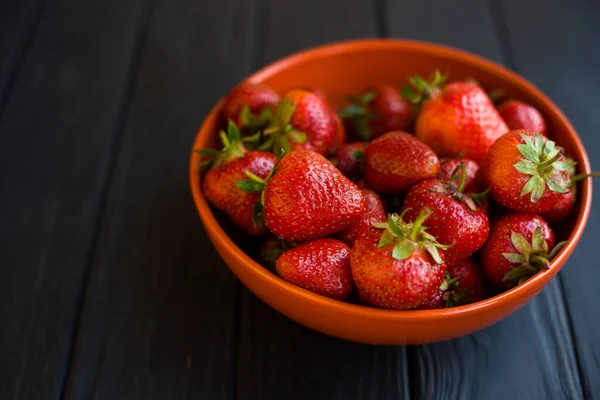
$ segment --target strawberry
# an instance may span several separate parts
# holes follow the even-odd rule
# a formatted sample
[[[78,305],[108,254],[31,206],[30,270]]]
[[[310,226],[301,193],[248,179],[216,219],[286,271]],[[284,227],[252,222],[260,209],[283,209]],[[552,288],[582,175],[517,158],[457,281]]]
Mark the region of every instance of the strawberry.
[[[361,177],[363,170],[364,151],[369,143],[367,142],[352,142],[350,143],[346,143],[340,146],[335,155],[331,161],[344,175],[353,180]]]
[[[350,248],[341,242],[330,238],[322,238],[303,243],[292,249],[286,251],[276,260],[276,269],[279,275],[285,280],[310,291],[333,299],[344,300],[350,295],[353,289],[353,284],[350,266]]]
[[[559,200],[552,209],[540,214],[548,223],[555,225],[567,220],[568,216],[569,218],[573,212],[575,205],[575,198],[576,190],[574,186],[568,193],[561,196]]]
[[[492,145],[481,164],[480,169],[485,186],[489,188],[491,198],[501,205],[512,210],[522,212],[544,213],[554,208],[564,194],[568,193],[570,185],[568,171],[573,168],[574,162],[564,159],[562,148],[556,146],[554,142],[538,134],[522,130],[518,130],[509,132]]]
[[[227,95],[223,104],[222,113],[223,117],[227,120],[232,119],[239,127],[248,127],[257,129],[266,125],[270,120],[271,112],[271,108],[277,105],[280,101],[279,95],[269,87],[263,84],[246,82],[240,84],[232,89]]]
[[[388,194],[403,193],[416,183],[422,180],[435,177],[439,170],[439,161],[432,149],[408,133],[400,131],[396,131],[387,133],[371,142],[364,151],[365,180],[369,187],[378,192]]]
[[[526,213],[513,213],[499,217],[492,227],[488,240],[481,250],[481,261],[485,274],[490,281],[503,288],[507,289],[523,282],[538,272],[549,268],[550,261],[558,252],[566,242],[562,242],[554,246],[554,234],[545,220],[536,214]]]
[[[399,216],[394,214],[390,215],[387,222],[373,224],[371,228],[363,232],[353,246],[350,257],[352,274],[360,296],[367,304],[389,309],[410,309],[421,305],[433,296],[442,283],[446,269],[443,252],[437,250],[447,248],[437,243],[434,238],[423,229],[422,224],[429,212],[425,211],[412,223],[407,223]]]
[[[252,193],[245,193],[236,188],[236,182],[246,177],[245,170],[258,177],[265,178],[273,168],[277,160],[273,154],[262,151],[249,151],[244,148],[239,132],[235,124],[230,119],[228,127],[228,133],[222,132],[220,134],[224,147],[220,152],[212,149],[196,150],[199,154],[213,159],[204,161],[204,166],[212,166],[204,175],[203,182],[203,192],[209,202],[215,207],[222,210],[242,229],[251,234],[259,234],[265,232],[265,226],[261,224],[255,225],[253,221],[253,208],[260,195]]]
[[[469,257],[456,264],[448,265],[446,274],[444,280],[434,295],[423,304],[416,308],[420,310],[438,309],[464,305],[483,300],[486,293],[486,284],[480,267],[475,259]]]
[[[446,280],[444,280],[441,285],[429,299],[426,302],[415,308],[419,310],[424,310],[441,309],[446,307],[446,298],[445,300],[446,291],[442,288],[446,287]]]
[[[478,261],[473,257],[469,257],[457,263],[448,266],[447,272],[451,279],[457,279],[457,283],[450,298],[449,306],[455,306],[468,304],[483,300],[486,296],[486,282],[483,275],[481,267]]]
[[[280,239],[274,236],[272,236],[264,242],[259,252],[258,259],[261,265],[265,266],[268,269],[274,273],[276,262],[280,255],[284,252],[298,245],[292,242],[288,242]]]
[[[292,241],[302,241],[328,236],[348,228],[359,220],[365,209],[365,201],[362,194],[356,185],[349,180],[324,157],[317,153],[305,150],[299,150],[283,156],[270,175],[265,180],[248,173],[249,179],[238,182],[238,187],[247,192],[263,192],[260,200],[255,207],[255,219],[264,218],[267,228],[281,239]]]
[[[294,150],[309,150],[326,155],[343,140],[340,131],[343,127],[336,118],[333,110],[326,102],[313,92],[298,89],[289,91],[278,105],[270,126],[263,132],[268,138],[265,147],[272,147],[276,155],[284,153],[289,153]]]
[[[331,115],[335,122],[336,128],[336,133],[333,146],[330,150],[329,154],[335,154],[338,150],[346,141],[347,137],[345,127],[342,121],[335,111],[331,108]]]
[[[437,154],[443,156],[456,157],[460,154],[479,163],[490,146],[509,129],[482,88],[470,82],[456,82],[441,86],[447,78],[435,70],[430,82],[418,76],[411,77],[409,81],[414,86],[415,91],[406,85],[403,89],[403,95],[414,103],[423,103],[415,123],[415,136],[434,149]]]
[[[440,169],[436,177],[439,180],[449,181],[453,173],[463,162],[465,166],[466,178],[464,190],[465,193],[475,193],[483,191],[477,184],[476,177],[479,167],[476,162],[467,158],[462,157],[458,158],[446,158],[440,159]]]
[[[412,121],[412,105],[400,95],[397,89],[390,85],[384,84],[380,84],[369,88],[369,90],[358,97],[354,96],[350,96],[351,104],[346,107],[340,114],[341,118],[349,121],[357,135],[363,140],[369,140],[374,139],[390,131],[405,130],[409,129]]]
[[[516,130],[521,129],[541,134],[541,135],[546,136],[546,123],[540,112],[534,107],[528,104],[518,100],[508,100],[500,105],[498,108],[499,115],[503,118],[507,125],[512,130]]]
[[[427,231],[436,238],[439,243],[450,246],[446,252],[446,262],[451,265],[468,257],[483,246],[489,233],[489,221],[485,212],[471,196],[463,193],[466,179],[465,167],[463,162],[455,171],[450,181],[442,181],[434,179],[422,181],[411,188],[405,199],[403,207],[406,220],[415,221],[424,209],[432,210],[427,222]]]
[[[366,208],[359,219],[351,226],[345,230],[339,233],[339,239],[351,247],[364,229],[365,230],[369,228],[373,222],[381,222],[386,220],[386,214],[384,206],[379,196],[371,190],[362,187],[361,192],[365,200]]]

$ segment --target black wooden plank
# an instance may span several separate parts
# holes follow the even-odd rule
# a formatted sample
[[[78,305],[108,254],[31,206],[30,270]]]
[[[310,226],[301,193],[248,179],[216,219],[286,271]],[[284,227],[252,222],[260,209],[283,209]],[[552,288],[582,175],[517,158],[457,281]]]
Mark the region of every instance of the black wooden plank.
[[[520,399],[543,398],[581,398],[581,389],[572,341],[568,328],[568,320],[559,283],[555,281],[528,306],[506,319],[487,329],[459,339],[430,345],[414,347],[414,356],[419,375],[415,390],[418,397],[426,399],[470,398],[509,398]],[[394,36],[434,41],[466,49],[500,62],[508,62],[510,58],[500,40],[501,35],[495,28],[493,11],[486,2],[475,0],[461,0],[450,2],[436,2],[430,1],[403,3],[388,1],[389,26]],[[522,12],[521,4],[514,4],[514,13]]]
[[[239,360],[237,376],[237,399],[393,399],[408,398],[410,388],[405,347],[380,347],[368,346],[341,341],[304,328],[272,310],[244,288],[242,300]],[[298,2],[273,1],[268,3],[264,50],[264,58],[258,62],[265,63],[299,50],[329,42],[358,37],[374,36],[376,32],[375,9],[368,1],[313,1]]]
[[[44,0],[23,0],[17,1],[5,0],[0,2],[0,46],[0,119],[5,105],[8,100],[11,91],[21,66],[38,26],[39,21],[45,2]]]
[[[217,255],[204,232],[191,200],[187,175],[190,146],[204,116],[220,96],[248,72],[255,10],[249,1],[225,0],[214,2],[201,2],[193,0],[156,0],[152,14],[151,25],[141,62],[133,99],[100,233],[65,397],[69,399],[181,399],[186,398],[211,399],[232,398],[237,337],[235,327],[235,279]]]
[[[0,208],[4,211],[0,228],[0,252],[3,277],[0,281],[0,339],[0,399],[55,399],[60,396],[66,371],[88,255],[94,239],[94,230],[120,110],[123,106],[123,88],[130,74],[131,55],[139,25],[141,1],[122,2],[118,0],[81,2],[66,0],[57,0],[47,5],[5,109],[0,127]]]
[[[511,0],[497,3],[506,23],[506,32],[509,35],[515,64],[520,72],[539,86],[553,99],[575,126],[585,146],[593,167],[598,171],[600,152],[600,114],[596,111],[600,100],[600,77],[597,72],[600,65],[600,52],[597,47],[600,36],[600,3],[592,0],[566,1],[531,0],[526,2]],[[562,283],[578,355],[585,398],[600,398],[600,323],[598,316],[596,282],[600,281],[600,273],[597,260],[597,238],[600,234],[600,217],[597,201],[600,196],[600,185],[595,185],[595,206],[592,210],[586,231],[578,246],[559,276]]]

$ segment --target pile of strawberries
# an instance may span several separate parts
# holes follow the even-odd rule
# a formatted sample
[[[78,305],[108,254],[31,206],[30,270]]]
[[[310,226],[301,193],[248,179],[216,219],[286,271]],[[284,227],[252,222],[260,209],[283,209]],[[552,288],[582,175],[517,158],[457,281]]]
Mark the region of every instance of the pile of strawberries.
[[[517,285],[546,268],[565,242],[557,243],[552,229],[569,217],[575,205],[575,183],[589,175],[575,175],[575,164],[546,133],[546,123],[538,110],[521,101],[487,93],[473,80],[450,82],[436,70],[428,80],[415,76],[400,90],[388,84],[375,85],[361,94],[348,95],[349,103],[340,111],[333,109],[320,89],[293,89],[282,97],[266,85],[245,83],[230,91],[221,110],[226,130],[220,132],[223,150],[199,149],[204,169],[203,192],[212,206],[225,212],[236,225],[250,235],[266,235],[259,262],[285,280],[313,292],[338,300],[353,299],[367,305],[398,310],[443,308],[479,301],[494,293]]]

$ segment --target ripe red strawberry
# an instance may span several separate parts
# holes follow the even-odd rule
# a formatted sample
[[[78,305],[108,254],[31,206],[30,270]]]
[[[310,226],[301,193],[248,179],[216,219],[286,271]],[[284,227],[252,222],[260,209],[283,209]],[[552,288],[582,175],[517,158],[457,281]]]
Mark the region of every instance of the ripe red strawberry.
[[[322,238],[303,243],[292,249],[286,251],[276,260],[276,268],[278,273],[284,280],[318,294],[338,300],[344,300],[350,295],[353,289],[353,284],[350,266],[350,248],[341,242],[330,238]]]
[[[281,239],[292,241],[303,241],[328,236],[348,228],[359,220],[365,209],[365,201],[358,187],[349,180],[324,157],[312,151],[301,150],[284,155],[266,180],[250,175],[251,179],[238,182],[238,187],[249,192],[264,192],[255,209],[255,217],[264,218],[267,228]]]
[[[415,136],[434,149],[439,156],[457,157],[461,154],[479,163],[490,146],[500,137],[510,130],[500,116],[487,95],[479,86],[470,82],[459,82],[451,83],[444,87],[439,86],[447,79],[436,70],[430,83],[418,76],[411,77],[410,81],[417,93],[406,85],[402,92],[408,99],[416,103],[423,102],[415,124]]]
[[[277,160],[273,154],[262,151],[247,151],[243,145],[237,128],[234,123],[230,120],[228,128],[228,135],[221,131],[221,138],[225,148],[220,152],[209,148],[196,151],[204,156],[214,157],[204,165],[213,167],[205,173],[203,180],[203,193],[211,204],[217,208],[222,210],[242,229],[251,234],[259,234],[266,231],[264,224],[254,225],[253,220],[253,208],[260,195],[256,193],[245,193],[236,188],[236,182],[246,177],[245,170],[259,177],[265,178],[273,168]]]
[[[330,154],[335,154],[342,145],[346,143],[347,137],[345,127],[342,121],[335,111],[335,110],[331,109],[331,114],[335,122],[336,128],[336,133],[333,146],[330,150]]]
[[[351,226],[339,234],[339,239],[351,247],[364,230],[370,229],[372,222],[381,222],[386,220],[386,212],[383,204],[379,196],[371,190],[362,187],[361,192],[365,200],[366,208],[359,220],[358,220]]]
[[[340,130],[344,128],[337,120],[331,107],[315,93],[297,89],[288,92],[278,106],[271,124],[263,133],[268,137],[265,147],[272,147],[276,155],[284,153],[289,153],[294,150],[309,150],[326,155],[342,140]]]
[[[417,307],[429,300],[439,288],[443,280],[446,269],[443,252],[439,252],[438,248],[446,248],[437,243],[434,238],[423,229],[422,224],[428,215],[425,211],[413,224],[405,223],[399,215],[390,215],[387,222],[377,224],[362,233],[353,246],[350,258],[353,277],[361,299],[374,306],[391,309],[409,309]]]
[[[239,126],[258,125],[268,123],[268,117],[263,110],[269,110],[278,104],[280,100],[279,95],[269,87],[263,84],[246,82],[240,84],[232,89],[227,95],[222,110],[222,115],[227,120],[231,119]]]
[[[451,180],[447,182],[433,179],[420,182],[411,188],[405,199],[403,207],[406,221],[414,221],[426,208],[432,211],[426,223],[427,231],[436,238],[439,243],[450,246],[446,251],[446,261],[450,266],[468,257],[484,245],[489,232],[489,221],[485,212],[470,195],[463,193],[466,175],[464,171],[464,164],[461,164],[461,171],[460,178],[457,170]]]
[[[432,149],[408,133],[400,131],[394,131],[381,136],[370,143],[365,150],[364,155],[365,180],[369,187],[380,193],[392,194],[403,193],[419,181],[435,177],[439,170],[439,161]]]
[[[412,105],[400,95],[397,89],[390,85],[384,84],[380,84],[372,87],[366,92],[359,97],[351,96],[350,98],[352,103],[344,109],[340,115],[344,119],[350,121],[351,125],[358,136],[363,140],[369,140],[374,139],[390,131],[406,130],[410,127],[412,120]]]
[[[491,229],[489,237],[481,252],[481,261],[485,274],[489,280],[501,287],[507,289],[523,282],[538,272],[549,267],[549,262],[558,252],[566,242],[561,242],[554,247],[554,234],[546,222],[539,215],[528,213],[514,213],[499,217]]]
[[[446,286],[446,280],[444,280],[441,285],[431,297],[427,301],[416,308],[416,309],[421,310],[426,310],[439,309],[446,308],[446,301],[445,296],[447,292],[441,288]]]
[[[457,278],[456,285],[450,298],[450,305],[455,306],[469,304],[483,300],[486,296],[486,282],[483,275],[481,267],[475,258],[469,257],[458,263],[448,266],[447,272],[452,279]]]
[[[464,305],[483,300],[486,294],[486,284],[480,267],[476,260],[470,257],[462,261],[453,265],[448,265],[445,278],[437,292],[426,302],[417,308],[421,310],[432,309],[439,309]]]
[[[540,112],[534,107],[528,104],[518,100],[509,100],[499,105],[498,110],[499,114],[504,120],[509,128],[513,130],[523,129],[532,132],[538,133],[546,137],[546,123]]]
[[[284,252],[288,250],[297,246],[297,244],[293,242],[288,242],[280,239],[274,236],[272,236],[264,242],[259,252],[258,259],[259,263],[271,271],[275,273],[275,268],[276,262],[280,255]]]
[[[575,205],[575,200],[576,188],[574,187],[567,193],[561,196],[561,197],[554,207],[550,210],[540,214],[548,223],[553,224],[558,224],[566,220],[573,212]]]
[[[524,212],[543,213],[552,209],[569,190],[570,185],[568,171],[573,168],[574,163],[564,159],[562,148],[556,146],[554,142],[540,135],[521,130],[516,130],[508,133],[495,142],[480,165],[480,169],[485,186],[489,188],[491,198],[504,207],[515,211]]]
[[[476,177],[479,167],[479,165],[474,161],[467,158],[462,157],[458,158],[448,158],[440,159],[440,169],[436,177],[439,180],[449,181],[455,170],[459,167],[462,162],[465,166],[466,178],[464,190],[465,193],[476,193],[484,191],[479,187],[476,181]]]
[[[331,161],[344,175],[353,180],[360,178],[363,172],[363,166],[364,152],[369,142],[352,142],[350,143],[346,143],[340,146],[335,155]]]

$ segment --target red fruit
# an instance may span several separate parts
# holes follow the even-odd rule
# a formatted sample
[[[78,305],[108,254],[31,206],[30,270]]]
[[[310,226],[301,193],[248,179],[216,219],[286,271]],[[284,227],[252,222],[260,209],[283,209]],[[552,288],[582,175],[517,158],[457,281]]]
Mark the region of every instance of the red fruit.
[[[286,251],[277,259],[276,266],[277,272],[284,280],[318,294],[338,300],[343,300],[349,296],[353,289],[352,277],[350,267],[350,248],[341,242],[330,238],[323,238],[300,244],[296,247]]]
[[[415,309],[422,310],[441,309],[446,307],[446,299],[444,298],[446,293],[444,290],[438,288],[436,292],[424,303]],[[442,287],[444,284],[442,282]]]
[[[345,128],[343,123],[337,114],[332,108],[331,114],[335,122],[336,126],[336,133],[334,143],[330,151],[331,154],[335,154],[338,150],[346,141],[347,137]]]
[[[238,187],[250,192],[264,191],[262,201],[256,204],[255,217],[263,216],[268,229],[281,239],[292,241],[303,241],[328,236],[348,228],[360,218],[365,209],[365,201],[358,187],[349,180],[324,157],[316,152],[301,150],[284,155],[265,181],[251,176],[251,180],[245,180],[238,183]]]
[[[449,181],[454,171],[459,167],[462,162],[465,165],[466,179],[464,190],[465,193],[476,193],[484,191],[478,185],[476,181],[476,176],[480,166],[475,161],[462,157],[460,158],[446,158],[440,160],[440,169],[436,177],[438,180]]]
[[[469,257],[458,263],[452,265],[448,265],[447,272],[451,279],[457,278],[456,285],[450,298],[451,305],[455,306],[468,304],[480,301],[486,298],[486,282],[483,276],[481,267],[475,258]]]
[[[401,96],[396,88],[390,85],[384,84],[374,86],[364,93],[359,97],[351,97],[352,104],[346,107],[341,114],[341,117],[350,121],[354,130],[361,139],[366,140],[374,139],[390,131],[406,130],[410,127],[412,120],[412,105]]]
[[[413,77],[409,80],[419,93],[416,93],[406,86],[402,92],[411,100],[417,103],[425,100],[417,117],[415,127],[415,136],[435,150],[439,156],[457,157],[461,154],[479,163],[491,145],[500,137],[510,130],[500,116],[487,95],[479,86],[470,82],[457,82],[449,84],[442,89],[438,87],[446,78],[436,71],[430,83],[417,76]]]
[[[523,129],[532,132],[539,133],[544,136],[546,136],[546,124],[541,114],[537,109],[530,105],[521,101],[515,100],[508,100],[500,105],[498,108],[499,113],[511,130]]]
[[[448,265],[445,278],[437,292],[426,302],[417,308],[421,310],[426,309],[438,309],[464,305],[483,300],[486,293],[486,284],[480,267],[476,261],[470,257],[454,265]]]
[[[261,151],[247,151],[243,146],[237,128],[230,119],[228,130],[229,137],[221,132],[224,148],[221,152],[209,149],[199,150],[200,154],[215,158],[211,162],[213,167],[205,173],[203,180],[203,193],[212,205],[222,210],[242,229],[251,234],[259,234],[266,231],[264,224],[254,225],[253,220],[253,205],[261,198],[259,193],[244,193],[236,187],[236,182],[246,177],[245,170],[261,178],[265,178],[273,168],[277,160],[273,154]]]
[[[374,192],[368,189],[361,189],[361,191],[365,200],[366,208],[359,220],[355,222],[352,226],[345,230],[339,233],[340,240],[349,245],[352,246],[361,233],[371,227],[373,222],[382,222],[386,220],[386,214],[384,206],[379,196]]]
[[[367,142],[352,142],[343,144],[338,150],[333,158],[332,162],[344,175],[353,180],[360,177],[362,175],[363,167],[364,152],[368,144]]]
[[[293,90],[287,93],[277,107],[276,113],[269,128],[265,129],[264,134],[270,137],[266,146],[271,146],[276,154],[289,153],[294,150],[309,150],[326,155],[341,141],[340,130],[344,126],[336,120],[333,111],[329,105],[317,95],[311,92],[303,90]]]
[[[512,210],[522,212],[544,213],[555,207],[563,196],[569,191],[570,184],[568,171],[573,168],[574,162],[563,159],[562,148],[556,146],[554,142],[540,135],[521,130],[510,132],[499,139],[491,148],[481,164],[480,169],[485,186],[489,188],[491,198],[501,205]]]
[[[262,246],[259,252],[258,261],[265,267],[273,272],[275,272],[276,261],[282,253],[296,246],[296,243],[290,242],[285,241],[273,236],[266,240]]]
[[[279,103],[280,99],[279,95],[269,87],[263,84],[253,83],[242,83],[235,87],[227,94],[222,110],[223,117],[227,120],[231,119],[239,126],[248,124],[248,119],[254,118],[258,120],[263,109],[272,107]],[[244,112],[245,115],[242,117],[244,108],[248,108]],[[246,119],[245,123],[242,125],[242,119]],[[250,110],[250,114],[246,113]]]
[[[446,250],[446,260],[449,265],[456,263],[468,257],[483,246],[489,233],[489,221],[485,212],[470,195],[462,193],[465,181],[456,182],[456,176],[448,183],[437,180],[428,180],[420,182],[410,189],[405,199],[403,207],[406,221],[414,221],[426,208],[432,211],[426,223],[427,230],[440,243],[451,247]]]
[[[558,224],[566,220],[573,212],[575,205],[575,194],[576,190],[574,186],[568,193],[561,196],[561,197],[554,207],[550,210],[541,214],[540,214],[548,223],[553,224]]]
[[[546,222],[539,215],[528,213],[514,213],[499,217],[491,229],[489,237],[481,252],[481,262],[483,266],[484,272],[488,279],[497,285],[506,289],[523,282],[540,271],[549,268],[549,262],[558,252],[566,242],[561,242],[554,247],[554,234]]]
[[[423,180],[435,177],[439,170],[439,161],[432,149],[408,133],[399,131],[395,131],[386,134],[371,142],[365,150],[364,157],[365,180],[369,187],[378,192],[382,193],[393,194],[405,192],[416,183]]]
[[[421,305],[430,299],[441,285],[446,269],[443,252],[438,252],[439,245],[432,236],[422,229],[422,222],[428,216],[425,211],[414,224],[405,223],[400,216],[391,215],[387,222],[378,224],[363,232],[355,243],[351,253],[351,262],[352,274],[360,296],[367,304],[390,309],[410,309]]]

